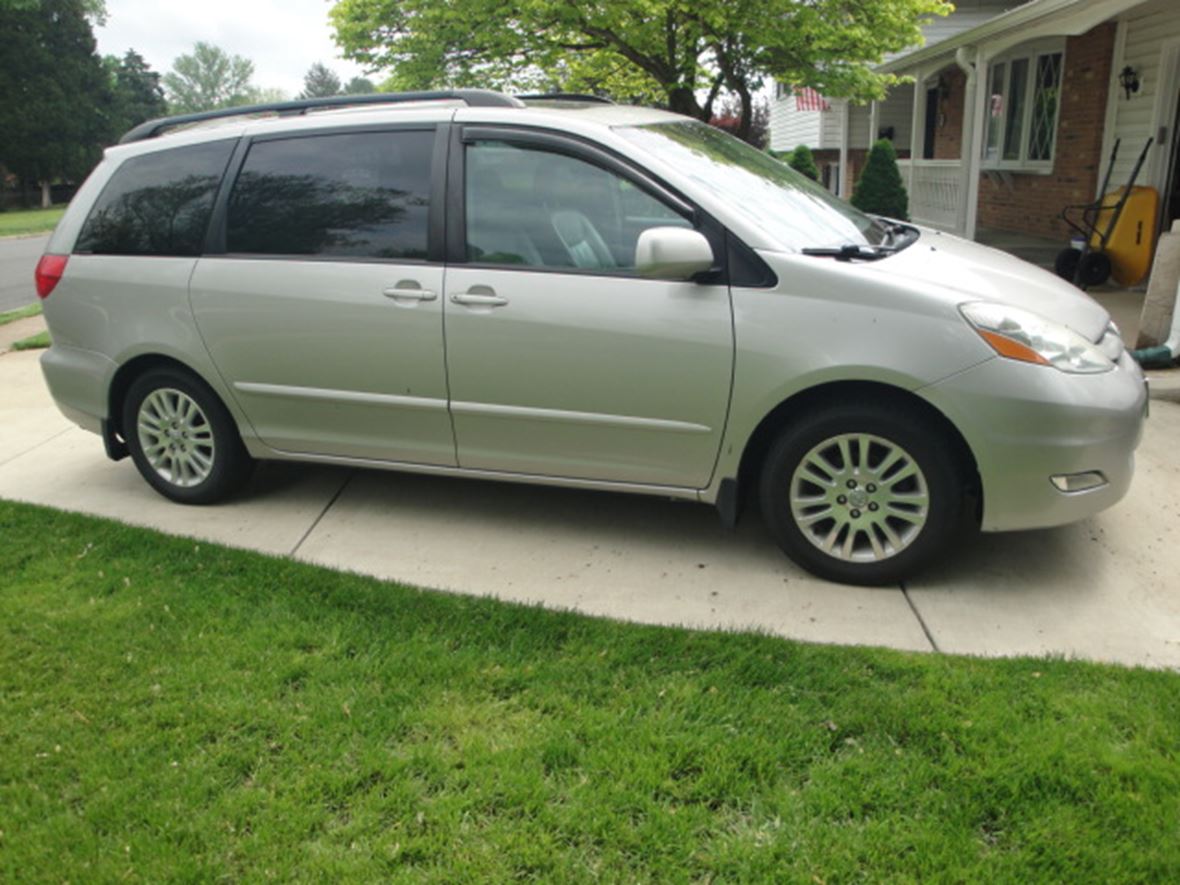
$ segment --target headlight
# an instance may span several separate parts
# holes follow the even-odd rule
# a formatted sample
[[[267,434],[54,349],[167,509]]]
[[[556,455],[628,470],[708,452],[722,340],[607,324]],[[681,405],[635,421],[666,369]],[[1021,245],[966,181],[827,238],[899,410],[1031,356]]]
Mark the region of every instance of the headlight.
[[[1085,374],[1106,372],[1114,368],[1114,363],[1095,345],[1073,330],[1026,310],[997,303],[976,302],[960,305],[960,311],[977,332],[999,356],[1031,363],[1051,366],[1063,372]]]

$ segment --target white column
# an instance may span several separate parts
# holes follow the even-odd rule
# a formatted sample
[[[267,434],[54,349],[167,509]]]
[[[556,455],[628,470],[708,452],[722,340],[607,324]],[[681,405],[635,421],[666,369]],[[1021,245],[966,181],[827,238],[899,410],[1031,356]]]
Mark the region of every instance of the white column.
[[[880,128],[879,123],[879,102],[875,99],[870,105],[869,134],[868,132],[869,149],[876,142]]]
[[[849,100],[844,100],[840,111],[841,117],[839,162],[840,166],[840,196],[846,200],[851,196],[851,186],[848,165],[850,134],[850,104]]]
[[[968,169],[967,190],[965,194],[966,211],[963,234],[968,239],[974,239],[976,231],[982,156],[987,120],[986,114],[990,103],[990,76],[988,60],[982,47],[975,53],[975,80],[976,84],[973,114],[972,135],[966,165]]]
[[[909,179],[907,185],[908,194],[911,208],[914,204],[914,190],[916,169],[923,153],[924,114],[925,94],[924,75],[922,69],[918,69],[913,72],[914,81],[913,89],[911,139],[911,160],[909,168]]]
[[[966,81],[963,100],[962,128],[960,142],[960,174],[959,193],[960,197],[956,222],[956,233],[963,235],[967,228],[967,222],[970,211],[968,206],[973,165],[971,159],[975,128],[977,95],[980,90],[976,68],[971,62],[969,52],[964,48],[960,48],[955,55],[956,62],[966,75]]]

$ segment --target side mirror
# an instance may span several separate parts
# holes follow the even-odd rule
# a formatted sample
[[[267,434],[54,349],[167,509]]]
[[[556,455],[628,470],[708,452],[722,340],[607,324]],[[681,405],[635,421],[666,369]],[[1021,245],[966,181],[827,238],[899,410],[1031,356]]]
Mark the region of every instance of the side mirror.
[[[648,278],[679,281],[688,280],[698,273],[709,270],[714,265],[714,256],[708,240],[699,231],[678,227],[654,227],[641,232],[636,245],[635,265],[639,274]]]

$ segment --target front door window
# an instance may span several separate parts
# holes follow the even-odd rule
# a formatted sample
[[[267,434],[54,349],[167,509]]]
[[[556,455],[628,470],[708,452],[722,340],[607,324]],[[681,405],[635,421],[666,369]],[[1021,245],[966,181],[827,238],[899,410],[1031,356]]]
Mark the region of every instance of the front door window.
[[[466,257],[470,263],[541,268],[568,269],[625,274],[634,271],[635,244],[641,231],[658,226],[690,226],[688,220],[623,177],[595,165],[561,153],[525,148],[500,142],[483,141],[467,147],[466,210]]]

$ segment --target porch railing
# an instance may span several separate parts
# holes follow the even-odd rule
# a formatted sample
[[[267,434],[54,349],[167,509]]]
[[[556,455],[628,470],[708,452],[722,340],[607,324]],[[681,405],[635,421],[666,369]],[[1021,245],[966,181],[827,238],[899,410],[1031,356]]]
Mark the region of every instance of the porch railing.
[[[961,226],[960,212],[961,204],[966,195],[962,193],[961,160],[915,160],[905,159],[898,161],[902,179],[909,193],[909,210],[912,219],[918,223],[954,232]]]

